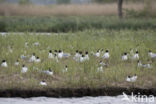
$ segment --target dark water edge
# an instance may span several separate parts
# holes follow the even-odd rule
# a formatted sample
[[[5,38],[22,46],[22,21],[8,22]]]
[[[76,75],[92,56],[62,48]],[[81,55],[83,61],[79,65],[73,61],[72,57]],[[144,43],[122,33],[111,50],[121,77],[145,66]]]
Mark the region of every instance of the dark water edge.
[[[92,96],[113,96],[122,95],[123,92],[127,94],[127,95],[131,95],[131,93],[138,95],[139,92],[139,95],[147,95],[147,96],[151,95],[156,96],[156,88],[147,89],[137,88],[130,88],[114,87],[106,87],[104,88],[54,88],[56,89],[51,88],[47,88],[39,90],[40,89],[35,90],[35,89],[24,90],[20,89],[16,89],[0,90],[0,97],[20,97],[24,98],[37,97],[43,96],[48,97],[54,97],[58,98],[63,97],[75,97]]]

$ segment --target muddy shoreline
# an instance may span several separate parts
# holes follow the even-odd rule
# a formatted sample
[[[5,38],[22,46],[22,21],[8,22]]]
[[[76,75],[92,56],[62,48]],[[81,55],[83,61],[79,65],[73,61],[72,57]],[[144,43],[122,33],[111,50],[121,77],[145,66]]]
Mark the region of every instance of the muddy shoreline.
[[[2,90],[1,88],[0,93],[0,97],[20,97],[24,98],[35,97],[45,96],[46,97],[57,97],[55,98],[64,97],[75,97],[92,96],[113,96],[122,95],[123,92],[129,95],[131,95],[131,91],[132,92],[137,95],[138,95],[139,92],[141,96],[142,95],[152,95],[156,96],[156,88],[147,89],[135,88],[129,88],[113,87],[106,87],[108,88],[104,87],[106,88],[54,88],[56,89],[51,88],[47,88],[39,90],[40,89],[35,90],[35,89],[26,90],[20,89],[14,89]]]

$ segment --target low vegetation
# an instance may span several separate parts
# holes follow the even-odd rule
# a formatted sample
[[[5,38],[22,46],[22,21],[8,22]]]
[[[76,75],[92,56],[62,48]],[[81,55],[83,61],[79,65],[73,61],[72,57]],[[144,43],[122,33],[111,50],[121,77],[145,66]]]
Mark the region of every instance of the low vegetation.
[[[86,30],[82,32],[80,31],[72,33],[73,32],[63,33],[51,33],[51,35],[39,35],[27,33],[21,34],[23,33],[9,33],[9,35],[3,36],[0,35],[0,60],[6,59],[8,66],[7,68],[0,67],[0,89],[14,89],[12,88],[20,89],[40,89],[45,88],[39,85],[39,82],[44,79],[48,83],[47,87],[54,88],[84,88],[88,87],[92,88],[109,86],[130,87],[132,84],[125,81],[127,75],[132,75],[137,74],[138,78],[134,85],[135,87],[146,88],[156,88],[156,61],[152,61],[151,65],[153,65],[151,69],[137,67],[137,61],[133,61],[129,59],[128,61],[124,62],[121,59],[121,55],[125,52],[129,52],[131,47],[135,52],[136,48],[139,51],[140,59],[143,63],[147,63],[150,59],[148,56],[148,50],[153,50],[151,51],[156,52],[156,47],[155,43],[156,35],[156,31],[154,30],[121,30],[98,30],[94,29],[90,30]],[[95,52],[99,49],[108,49],[110,52],[109,66],[103,68],[104,72],[97,72],[98,63],[103,58],[97,58],[91,55],[91,50]],[[68,52],[72,54],[71,58],[59,60],[59,63],[52,59],[48,59],[48,53],[50,49],[53,50],[57,49],[57,50],[61,49],[65,52]],[[73,56],[76,49],[83,51],[83,52],[88,51],[89,53],[90,60],[83,63],[78,63],[73,60]],[[20,57],[22,54],[31,56],[33,52],[34,53],[41,58],[41,63],[31,63],[26,60],[22,60]],[[46,70],[50,67],[54,72],[53,76],[44,75],[46,74],[39,72],[42,70]],[[28,71],[25,75],[21,73],[22,64],[24,64],[28,67]],[[68,72],[63,73],[62,70],[66,65],[68,65]],[[14,64],[17,59],[19,60],[20,64],[19,66],[15,66]],[[32,45],[36,42],[39,42],[39,46]],[[28,47],[25,47],[25,42],[28,42]],[[8,50],[12,47],[12,53]],[[35,69],[38,68],[38,70]]]
[[[124,29],[130,29],[134,30],[143,29],[155,29],[156,27],[156,19],[154,18],[149,18],[151,19],[144,18],[140,19],[132,18],[123,19],[122,21],[120,20],[116,17],[94,16],[72,16],[64,17],[66,16],[61,17],[57,16],[49,17],[20,17],[14,16],[16,17],[0,17],[0,31],[3,32],[69,32],[80,31],[88,29],[113,29],[117,30]]]

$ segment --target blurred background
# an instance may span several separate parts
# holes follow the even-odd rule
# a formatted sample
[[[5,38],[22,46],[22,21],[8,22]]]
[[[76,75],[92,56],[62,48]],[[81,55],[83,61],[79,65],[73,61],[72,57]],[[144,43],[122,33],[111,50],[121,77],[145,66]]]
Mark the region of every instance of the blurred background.
[[[27,31],[40,32],[60,32],[77,31],[87,29],[94,29],[92,28],[101,29],[121,29],[125,28],[132,29],[138,29],[143,28],[141,29],[150,28],[156,28],[155,24],[156,20],[155,21],[156,13],[156,0],[0,0],[0,31],[3,32],[12,32],[19,31],[23,32]],[[121,19],[122,17],[122,21],[120,21]]]

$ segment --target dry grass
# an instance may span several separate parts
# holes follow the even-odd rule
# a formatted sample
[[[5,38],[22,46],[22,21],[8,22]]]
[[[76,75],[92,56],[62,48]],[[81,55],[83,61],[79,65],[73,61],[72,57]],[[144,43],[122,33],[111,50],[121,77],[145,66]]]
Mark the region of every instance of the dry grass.
[[[109,4],[102,4],[104,5],[96,4],[92,4],[78,5],[74,4],[70,5],[51,5],[47,6],[41,5],[27,5],[9,4],[0,4],[0,15],[7,15],[12,16],[16,15],[37,16],[43,16],[60,15],[66,15],[64,16],[72,15],[77,16],[77,15],[81,16],[86,15],[116,15],[117,13],[117,5],[116,3],[113,3]],[[142,10],[144,8],[144,4],[142,3],[125,3],[123,6],[124,8],[129,9]]]

